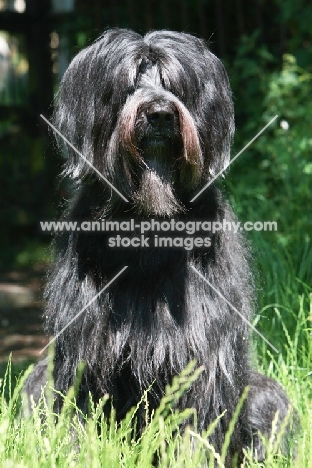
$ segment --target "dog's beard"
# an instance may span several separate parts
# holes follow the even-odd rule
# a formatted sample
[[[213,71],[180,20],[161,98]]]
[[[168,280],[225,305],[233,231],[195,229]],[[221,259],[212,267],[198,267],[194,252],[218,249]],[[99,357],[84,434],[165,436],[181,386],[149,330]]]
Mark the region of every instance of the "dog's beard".
[[[177,170],[175,168],[173,155],[180,153],[180,149],[177,141],[175,145],[169,138],[162,138],[152,139],[143,145],[142,159],[142,163],[143,168],[138,189],[135,193],[133,199],[137,210],[140,215],[170,216],[177,213],[184,211],[184,207],[177,197],[174,190],[176,179]]]
[[[134,196],[134,200],[138,212],[143,215],[168,216],[184,211],[184,207],[177,199],[173,191],[171,184],[161,178],[158,173],[152,170],[145,170],[143,173],[140,187]]]

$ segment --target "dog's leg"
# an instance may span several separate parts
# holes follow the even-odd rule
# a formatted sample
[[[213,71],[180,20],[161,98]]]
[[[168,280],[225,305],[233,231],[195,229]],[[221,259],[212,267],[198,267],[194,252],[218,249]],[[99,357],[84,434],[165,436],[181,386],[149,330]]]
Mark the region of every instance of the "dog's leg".
[[[48,358],[46,358],[39,362],[34,368],[32,372],[27,379],[24,385],[22,392],[25,398],[23,406],[23,413],[26,415],[32,413],[33,404],[38,405],[46,386],[48,382]]]
[[[277,437],[286,418],[290,419],[287,423],[279,445],[280,450],[284,455],[288,455],[291,451],[290,442],[291,423],[297,425],[297,417],[296,413],[291,414],[291,405],[285,393],[279,384],[274,380],[263,375],[253,372],[250,377],[250,388],[247,400],[247,421],[249,436],[251,439],[252,449],[254,458],[260,462],[265,460],[266,453],[266,449],[259,435],[260,432],[266,439],[272,437],[272,422],[278,413],[277,425],[274,429]]]

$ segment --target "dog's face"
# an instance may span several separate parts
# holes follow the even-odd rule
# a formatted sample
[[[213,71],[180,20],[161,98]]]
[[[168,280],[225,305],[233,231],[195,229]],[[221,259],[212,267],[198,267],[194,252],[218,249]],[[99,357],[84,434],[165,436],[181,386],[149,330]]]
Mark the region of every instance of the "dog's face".
[[[207,48],[203,41],[187,34],[165,31],[155,31],[143,37],[129,30],[114,29],[106,32],[95,43],[78,54],[69,66],[61,85],[54,120],[56,126],[83,155],[131,201],[136,212],[143,215],[168,216],[185,210],[184,200],[188,200],[199,185],[215,174],[227,164],[234,127],[233,109],[228,79],[222,64]],[[86,175],[95,177],[91,168],[70,149],[68,149],[67,173],[82,180]]]

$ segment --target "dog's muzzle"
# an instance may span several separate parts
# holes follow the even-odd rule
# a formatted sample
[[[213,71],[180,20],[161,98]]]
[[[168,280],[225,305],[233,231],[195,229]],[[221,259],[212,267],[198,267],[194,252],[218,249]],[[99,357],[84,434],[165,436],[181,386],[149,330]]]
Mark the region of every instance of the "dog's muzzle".
[[[181,154],[183,143],[180,127],[178,111],[171,103],[165,102],[155,102],[144,104],[138,111],[134,130],[138,148],[141,150],[143,158],[149,156],[153,153],[161,155],[162,152],[164,157],[168,157],[170,153],[176,155]]]
[[[174,95],[168,91],[152,89],[140,88],[133,93],[128,99],[124,106],[119,118],[118,128],[119,140],[124,150],[125,150],[138,160],[144,159],[144,151],[154,145],[167,145],[167,149],[173,151],[180,161],[188,165],[193,166],[193,173],[196,179],[199,175],[203,164],[203,158],[198,134],[195,122],[189,111],[181,101]]]

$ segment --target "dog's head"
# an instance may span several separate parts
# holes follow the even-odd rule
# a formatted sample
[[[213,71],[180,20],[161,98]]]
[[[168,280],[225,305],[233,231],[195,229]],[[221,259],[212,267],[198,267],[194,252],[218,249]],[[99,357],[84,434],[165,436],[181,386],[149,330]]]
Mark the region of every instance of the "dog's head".
[[[133,203],[136,212],[146,215],[168,216],[184,210],[183,204],[199,186],[227,165],[234,128],[233,107],[228,79],[222,64],[208,49],[202,40],[187,34],[168,31],[154,31],[143,37],[133,31],[121,29],[113,29],[105,32],[96,42],[79,53],[73,60],[63,78],[57,100],[54,123],[69,141],[107,178]],[[67,148],[68,156],[66,173],[76,178],[97,177],[91,167],[71,149]]]

